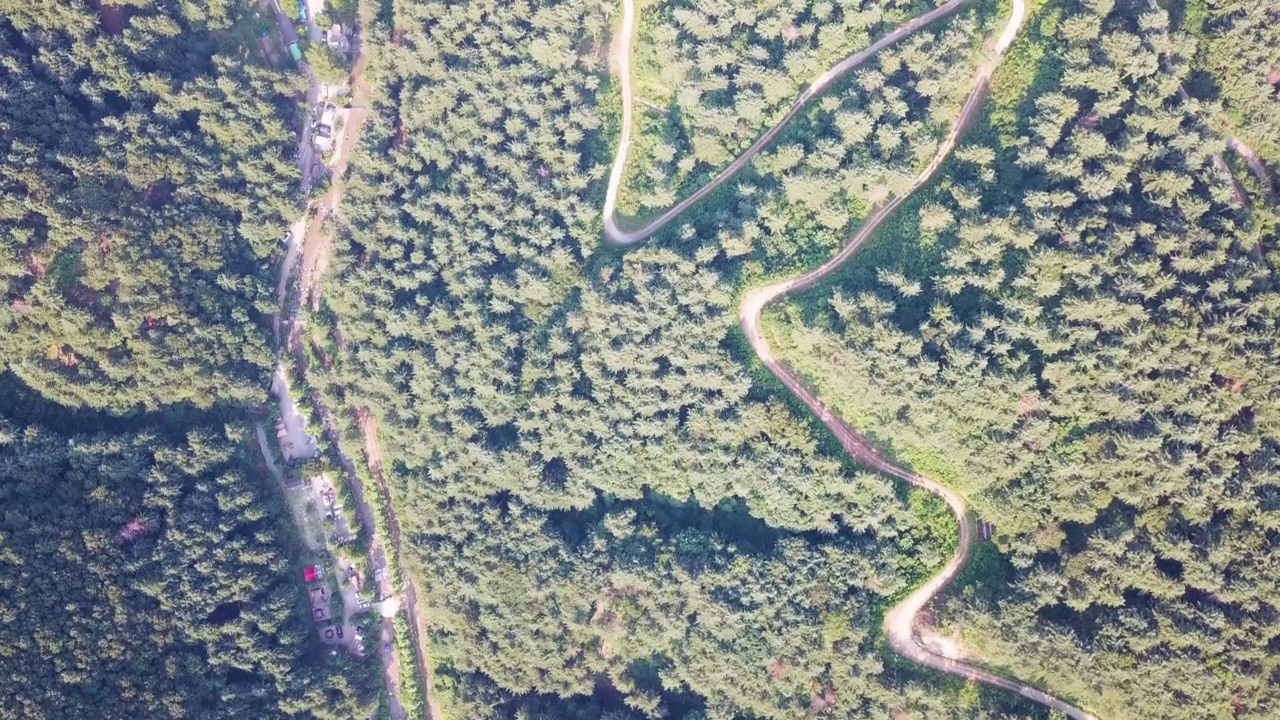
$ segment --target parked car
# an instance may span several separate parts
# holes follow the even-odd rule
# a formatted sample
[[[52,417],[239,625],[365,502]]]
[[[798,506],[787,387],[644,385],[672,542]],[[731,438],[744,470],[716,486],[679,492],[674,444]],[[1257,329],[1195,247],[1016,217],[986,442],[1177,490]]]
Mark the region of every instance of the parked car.
[[[331,103],[327,103],[322,112],[313,134],[313,141],[316,148],[322,152],[327,152],[331,146],[334,128],[334,123],[336,119],[336,106]]]

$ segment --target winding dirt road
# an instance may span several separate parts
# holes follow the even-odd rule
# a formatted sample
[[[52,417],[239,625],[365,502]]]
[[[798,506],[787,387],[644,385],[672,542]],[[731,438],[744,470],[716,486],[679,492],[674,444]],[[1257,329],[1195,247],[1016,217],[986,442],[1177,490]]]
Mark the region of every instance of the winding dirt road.
[[[656,233],[743,169],[752,158],[772,142],[811,100],[825,92],[836,80],[865,63],[882,49],[894,44],[926,26],[955,12],[971,0],[951,0],[929,12],[905,23],[864,49],[850,55],[822,74],[804,90],[781,119],[761,135],[749,148],[705,185],[641,228],[628,231],[621,230],[616,221],[616,201],[632,139],[633,109],[630,58],[635,15],[634,0],[624,0],[622,25],[617,47],[621,90],[623,100],[621,141],[611,172],[603,210],[606,237],[610,243],[620,246],[635,245]],[[1021,9],[1022,3],[1018,0],[1017,7]]]
[[[969,664],[934,653],[917,642],[914,629],[917,614],[962,571],[970,559],[976,539],[965,500],[959,493],[933,480],[900,467],[882,456],[866,439],[839,416],[831,412],[812,389],[774,355],[760,328],[760,315],[768,305],[792,293],[807,289],[838,270],[903,202],[933,178],[980,107],[994,68],[1017,34],[1025,16],[1024,0],[1014,0],[1010,17],[994,47],[991,59],[979,65],[972,90],[930,164],[917,176],[909,190],[878,208],[835,256],[805,274],[747,292],[739,305],[740,326],[760,361],[833,433],[849,456],[862,465],[897,478],[943,499],[954,514],[959,526],[957,547],[951,559],[939,573],[895,606],[885,617],[884,630],[891,649],[917,664],[972,681],[1007,690],[1054,709],[1075,720],[1097,720],[1092,715],[1038,689]],[[822,94],[837,79],[866,62],[879,51],[959,9],[969,0],[953,0],[900,26],[865,49],[852,54],[821,75],[798,98],[784,117],[762,134],[755,143],[704,186],[638,230],[623,231],[616,221],[616,201],[631,142],[633,107],[630,58],[635,16],[633,0],[623,0],[623,19],[618,46],[623,104],[621,139],[610,177],[603,212],[606,239],[610,244],[626,248],[647,239],[736,174],[761,150],[814,98]]]

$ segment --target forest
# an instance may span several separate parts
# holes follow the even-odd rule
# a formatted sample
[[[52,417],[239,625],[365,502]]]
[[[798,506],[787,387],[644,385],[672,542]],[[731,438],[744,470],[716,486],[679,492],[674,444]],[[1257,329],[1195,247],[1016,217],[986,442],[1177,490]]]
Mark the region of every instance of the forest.
[[[171,428],[144,428],[134,432],[68,434],[0,416],[0,493],[6,510],[0,518],[0,588],[6,599],[0,660],[7,682],[0,713],[7,717],[254,717],[349,718],[358,712],[370,690],[338,671],[314,639],[294,578],[301,564],[290,553],[290,529],[271,487],[256,479],[244,459],[245,433],[232,427],[191,427],[183,437],[172,437]]]
[[[977,0],[881,52],[809,106],[743,172],[647,243],[623,251],[604,243],[600,208],[621,125],[616,2],[359,0],[371,101],[326,238],[332,249],[318,311],[302,310],[308,385],[332,407],[368,412],[429,631],[432,720],[875,718],[1041,720],[1060,716],[1016,696],[918,668],[889,651],[880,631],[886,611],[945,564],[958,542],[956,523],[939,500],[851,462],[834,438],[759,364],[738,327],[737,301],[750,288],[818,265],[932,159],[1010,7],[1006,1]],[[1280,572],[1278,200],[1264,173],[1280,167],[1280,11],[1259,0],[1035,0],[975,122],[934,181],[912,196],[838,276],[767,311],[765,329],[776,353],[890,457],[961,491],[993,533],[952,589],[922,618],[970,659],[1054,693],[1106,720],[1266,720],[1280,714]],[[290,149],[301,79],[254,59],[248,0],[209,3],[0,3],[0,500],[2,716],[368,718],[379,677],[321,649],[309,630],[296,533],[249,440],[275,359],[270,324],[280,237],[301,206]],[[633,58],[638,119],[621,195],[624,220],[639,223],[699,188],[774,123],[817,74],[935,4],[914,0],[654,0],[641,4]]]
[[[1134,18],[1104,5],[1059,15],[1060,34],[1043,45],[1043,60],[1056,70],[1020,101],[1038,110],[1015,127],[994,127],[957,154],[956,167],[882,238],[875,261],[779,312],[774,330],[793,358],[843,410],[895,442],[895,451],[966,489],[981,515],[996,519],[1006,591],[952,597],[943,614],[985,658],[1035,664],[1039,677],[1091,702],[1099,716],[1124,717],[1135,696],[1153,703],[1151,717],[1265,717],[1278,711],[1275,548],[1277,528],[1277,321],[1275,201],[1241,163],[1235,174],[1249,190],[1243,203],[1212,159],[1226,144],[1217,131],[1235,111],[1225,82],[1220,97],[1203,92],[1222,71],[1212,54],[1198,56],[1197,42],[1219,42],[1240,32],[1229,20],[1253,21],[1246,11],[1213,18],[1164,36],[1165,13],[1145,12]],[[1175,85],[1180,79],[1203,94],[1180,99]],[[1246,114],[1238,131],[1252,139],[1258,121]],[[978,191],[982,186],[1022,188],[1016,196]],[[1171,60],[1174,77],[1160,72],[1160,60]]]
[[[394,499],[412,543],[411,571],[424,582],[436,676],[432,693],[449,717],[1044,717],[1042,709],[906,667],[879,640],[879,615],[948,556],[955,530],[937,503],[852,464],[754,362],[736,328],[735,299],[747,287],[818,263],[877,205],[905,188],[938,146],[1003,8],[981,2],[883,52],[810,107],[741,175],[648,244],[622,253],[603,246],[598,208],[618,131],[619,99],[609,53],[616,6],[384,3],[370,58],[378,74],[377,100],[333,238],[338,252],[313,343],[334,359],[312,382],[377,416]],[[1266,94],[1255,91],[1276,59],[1269,10],[1254,4],[1149,9],[1145,4],[1037,2],[976,124],[946,167],[838,278],[768,316],[770,337],[837,408],[901,461],[961,488],[997,533],[933,620],[972,654],[1109,718],[1268,718],[1277,710],[1274,576],[1267,549],[1276,543],[1274,201],[1235,154],[1213,163],[1237,135],[1271,162]],[[638,124],[621,210],[643,218],[689,194],[748,145],[822,68],[925,9],[917,3],[705,2],[644,4],[636,44]],[[1215,47],[1239,46],[1252,75],[1224,65]]]
[[[149,4],[146,13],[128,5],[126,27],[113,35],[88,3],[35,4],[9,0],[0,15],[0,53],[5,67],[0,118],[0,191],[7,200],[0,211],[0,293],[0,366],[43,395],[62,404],[124,413],[182,404],[202,409],[214,403],[243,404],[261,397],[273,352],[260,326],[273,309],[269,260],[297,203],[287,192],[292,174],[284,112],[298,80],[249,63],[232,43],[233,21],[250,3],[220,3],[221,12],[167,9]]]
[[[0,716],[7,718],[366,718],[381,681],[362,664],[330,653],[314,634],[300,578],[299,542],[277,489],[250,440],[250,421],[258,420],[273,357],[268,318],[273,309],[271,264],[284,228],[298,205],[288,130],[298,79],[272,70],[253,53],[249,3],[116,3],[0,1],[0,414],[0,677]]]
[[[775,336],[793,360],[844,413],[889,439],[898,455],[966,490],[980,514],[996,523],[1003,591],[977,589],[949,600],[942,614],[982,656],[1009,667],[1035,667],[1032,677],[1081,699],[1101,717],[1266,717],[1280,711],[1275,543],[1278,538],[1277,397],[1277,216],[1274,198],[1240,161],[1234,175],[1247,188],[1243,202],[1213,158],[1225,151],[1224,118],[1235,115],[1223,70],[1197,51],[1197,38],[1168,27],[1164,12],[1099,6],[1055,9],[1056,35],[1040,24],[1042,74],[1018,102],[1036,111],[1015,124],[985,128],[957,153],[954,168],[867,251],[875,257],[836,282],[795,301],[772,317]],[[1229,38],[1254,18],[1243,9],[1202,19],[1198,32]],[[1238,132],[1253,141],[1258,121],[1244,112]],[[1136,714],[1131,704],[1140,698],[1151,708]],[[1178,81],[1197,93],[1180,99]]]

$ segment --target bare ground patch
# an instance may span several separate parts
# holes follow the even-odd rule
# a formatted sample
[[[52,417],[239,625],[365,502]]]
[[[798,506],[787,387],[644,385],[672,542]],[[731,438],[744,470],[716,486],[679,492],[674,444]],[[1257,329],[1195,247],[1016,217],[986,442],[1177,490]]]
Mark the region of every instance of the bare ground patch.
[[[99,24],[108,35],[117,36],[123,33],[127,26],[129,18],[133,15],[136,9],[113,4],[110,0],[89,0],[99,16]]]
[[[344,112],[345,118],[342,133],[331,160],[332,184],[318,205],[313,220],[308,224],[305,240],[302,247],[301,296],[312,312],[318,311],[320,302],[320,282],[328,267],[330,247],[327,233],[323,232],[326,219],[336,212],[344,192],[343,178],[353,150],[359,138],[359,130],[367,111],[363,108],[352,108]]]

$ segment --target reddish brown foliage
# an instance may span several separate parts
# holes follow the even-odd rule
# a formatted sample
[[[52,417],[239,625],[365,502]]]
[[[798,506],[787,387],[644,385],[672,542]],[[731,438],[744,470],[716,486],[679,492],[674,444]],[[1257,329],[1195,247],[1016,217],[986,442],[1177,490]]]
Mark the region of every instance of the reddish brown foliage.
[[[1226,390],[1234,394],[1238,394],[1243,390],[1247,383],[1242,380],[1215,374],[1212,379],[1215,386]]]
[[[1028,393],[1020,397],[1017,410],[1017,414],[1019,418],[1025,417],[1034,411],[1038,406],[1038,398]]]
[[[121,542],[128,543],[134,542],[148,534],[152,531],[152,526],[144,519],[139,517],[133,519],[124,525],[119,534]]]
[[[837,699],[836,691],[832,688],[826,688],[822,693],[811,701],[809,708],[810,713],[821,713],[835,706]]]
[[[768,669],[769,677],[773,680],[779,680],[785,676],[786,672],[786,666],[779,660],[775,659],[770,662]]]

